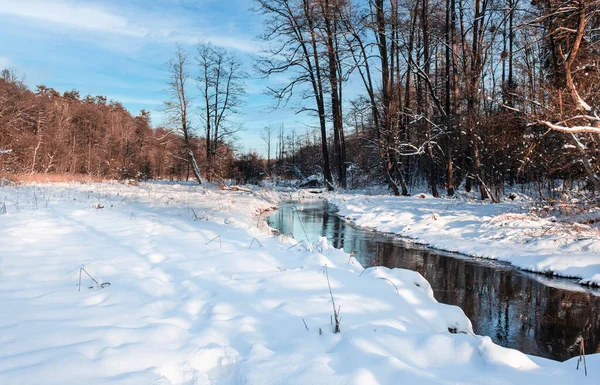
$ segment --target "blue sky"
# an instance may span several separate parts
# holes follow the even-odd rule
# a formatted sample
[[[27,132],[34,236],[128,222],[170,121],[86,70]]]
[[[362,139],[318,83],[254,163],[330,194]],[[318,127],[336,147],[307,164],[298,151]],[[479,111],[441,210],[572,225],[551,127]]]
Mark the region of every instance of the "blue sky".
[[[159,110],[165,97],[166,63],[175,50],[176,44],[180,44],[192,54],[198,41],[202,40],[231,49],[244,62],[248,73],[246,103],[238,119],[244,123],[245,131],[239,134],[241,140],[236,143],[245,150],[264,152],[264,145],[259,136],[263,126],[270,124],[276,127],[283,123],[286,129],[304,133],[314,120],[305,115],[297,115],[291,107],[271,112],[273,101],[263,93],[268,82],[257,77],[251,67],[252,57],[259,49],[261,43],[255,39],[262,29],[261,16],[251,13],[252,0],[25,0],[0,0],[0,68],[13,67],[26,75],[26,84],[33,89],[40,83],[61,91],[77,89],[83,94],[102,95],[121,102],[134,114],[143,108],[151,111],[154,126],[164,123],[164,117]]]

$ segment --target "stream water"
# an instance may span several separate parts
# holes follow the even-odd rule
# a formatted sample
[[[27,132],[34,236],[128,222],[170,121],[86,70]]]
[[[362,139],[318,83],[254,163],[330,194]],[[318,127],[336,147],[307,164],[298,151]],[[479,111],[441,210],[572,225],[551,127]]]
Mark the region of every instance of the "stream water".
[[[293,234],[297,240],[307,239],[313,242],[324,235],[332,245],[353,254],[364,267],[380,265],[392,268],[404,268],[418,271],[431,283],[436,299],[440,302],[460,306],[471,320],[476,334],[489,336],[500,345],[517,349],[526,353],[562,361],[579,354],[579,350],[572,347],[579,335],[584,336],[586,353],[600,352],[600,290],[582,287],[572,280],[548,277],[519,270],[503,263],[478,259],[431,249],[392,235],[357,228],[336,215],[334,206],[322,200],[313,199],[297,202],[284,202],[268,217],[269,225],[286,234]]]

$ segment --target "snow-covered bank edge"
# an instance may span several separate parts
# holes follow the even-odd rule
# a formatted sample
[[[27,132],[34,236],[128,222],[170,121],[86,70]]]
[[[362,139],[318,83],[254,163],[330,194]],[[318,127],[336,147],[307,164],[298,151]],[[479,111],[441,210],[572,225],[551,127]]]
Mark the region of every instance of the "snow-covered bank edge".
[[[437,250],[462,254],[471,257],[503,261],[528,272],[577,280],[581,286],[600,287],[600,230],[587,226],[562,224],[554,222],[552,218],[540,218],[527,212],[519,202],[504,202],[500,204],[487,204],[454,199],[434,198],[424,195],[412,197],[375,196],[327,193],[321,196],[336,207],[339,216],[359,227],[396,235]]]

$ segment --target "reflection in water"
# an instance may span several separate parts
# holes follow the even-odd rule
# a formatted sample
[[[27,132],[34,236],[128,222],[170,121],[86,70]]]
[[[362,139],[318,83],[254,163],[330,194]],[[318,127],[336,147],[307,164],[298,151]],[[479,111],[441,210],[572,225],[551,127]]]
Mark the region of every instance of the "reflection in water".
[[[578,354],[578,350],[570,349],[578,335],[584,335],[587,353],[600,352],[600,290],[586,289],[567,279],[555,279],[520,271],[501,263],[476,259],[432,250],[386,234],[359,229],[348,224],[335,215],[333,206],[321,200],[284,203],[269,216],[269,224],[283,233],[292,234],[299,241],[307,238],[313,243],[320,236],[326,236],[332,245],[354,254],[364,267],[378,265],[411,269],[419,272],[431,283],[436,299],[441,302],[460,306],[473,323],[474,331],[480,335],[489,335],[496,343],[528,353],[562,361]]]

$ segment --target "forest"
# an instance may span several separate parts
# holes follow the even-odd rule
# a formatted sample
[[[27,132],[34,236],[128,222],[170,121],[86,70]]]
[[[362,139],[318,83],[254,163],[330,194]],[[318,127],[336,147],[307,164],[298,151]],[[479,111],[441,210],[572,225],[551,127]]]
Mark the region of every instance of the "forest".
[[[475,192],[482,199],[498,200],[507,184],[532,183],[540,189],[558,179],[567,187],[575,183],[596,192],[600,190],[598,147],[600,91],[600,1],[572,0],[317,0],[255,0],[253,11],[263,19],[262,52],[255,55],[253,72],[267,78],[283,75],[287,83],[265,91],[273,97],[273,106],[293,106],[299,114],[310,115],[318,125],[310,128],[271,126],[251,135],[260,135],[265,145],[265,153],[243,153],[235,144],[241,125],[237,123],[244,100],[246,71],[232,51],[201,42],[192,53],[179,46],[167,66],[165,111],[169,122],[153,128],[147,110],[134,115],[117,102],[101,96],[82,96],[75,90],[61,93],[42,84],[29,91],[15,69],[3,70],[0,83],[0,169],[5,173],[61,173],[94,175],[111,178],[164,178],[251,182],[267,178],[303,178],[318,174],[329,189],[355,187],[371,183],[385,183],[395,195],[408,195],[413,186],[425,186],[433,196],[454,194],[458,188]],[[191,102],[190,90],[199,90],[200,97]]]
[[[183,179],[189,177],[190,170],[185,152],[181,143],[184,139],[173,129],[162,127],[152,128],[149,111],[143,110],[134,116],[117,101],[108,100],[103,96],[82,96],[75,90],[60,93],[44,85],[38,85],[35,91],[28,90],[15,70],[5,69],[0,80],[0,171],[9,174],[37,173],[78,174],[119,179]],[[222,164],[233,165],[233,153],[219,144],[218,148],[223,157]],[[199,156],[204,157],[204,138],[195,137],[190,140]]]
[[[327,184],[346,186],[348,165],[360,173],[375,174],[385,181],[396,195],[408,195],[408,186],[416,181],[426,182],[435,197],[442,188],[451,196],[459,185],[469,192],[475,185],[482,199],[497,200],[505,184],[585,179],[593,190],[600,188],[596,140],[600,125],[597,110],[599,94],[600,22],[598,1],[447,0],[390,1],[374,0],[370,2],[261,0],[258,8],[266,17],[264,39],[274,43],[272,53],[259,63],[266,76],[283,72],[295,74],[289,83],[271,93],[285,103],[301,84],[308,85],[302,95],[305,100],[303,109],[318,114],[320,123],[322,171]],[[343,90],[347,79],[358,76],[363,86],[363,96],[345,101]],[[333,140],[326,146],[328,123],[332,126]]]

